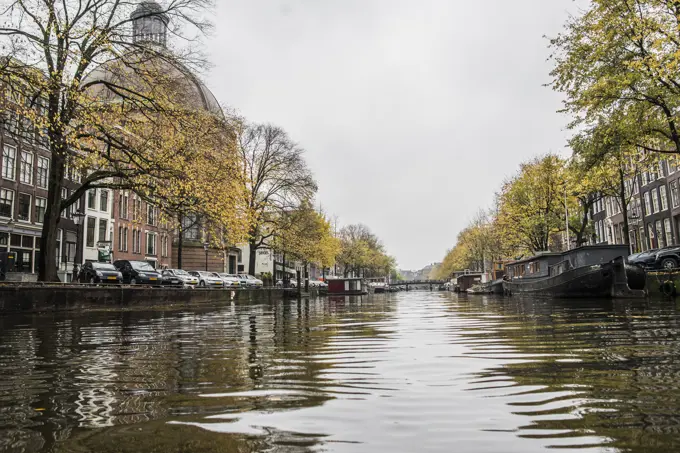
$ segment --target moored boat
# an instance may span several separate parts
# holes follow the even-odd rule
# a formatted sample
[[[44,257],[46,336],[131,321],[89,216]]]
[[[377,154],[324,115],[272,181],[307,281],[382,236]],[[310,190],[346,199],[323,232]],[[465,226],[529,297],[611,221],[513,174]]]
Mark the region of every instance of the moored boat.
[[[563,253],[544,253],[508,264],[506,268],[508,272],[503,283],[503,290],[506,295],[525,293],[538,294],[561,298],[601,298],[620,297],[633,298],[645,296],[644,281],[638,274],[644,271],[632,266],[626,266],[625,260],[628,250],[627,245],[597,245],[580,247]]]

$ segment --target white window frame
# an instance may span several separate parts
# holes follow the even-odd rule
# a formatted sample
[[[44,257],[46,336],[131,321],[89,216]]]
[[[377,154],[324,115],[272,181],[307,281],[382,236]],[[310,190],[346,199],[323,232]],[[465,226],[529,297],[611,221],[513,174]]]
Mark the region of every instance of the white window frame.
[[[12,194],[11,200],[10,215],[11,216],[4,216],[0,215],[0,217],[4,218],[8,218],[10,219],[13,217],[14,213],[14,206],[16,202],[16,194],[14,190],[4,188],[0,188],[0,201],[2,198],[2,191],[5,191]]]
[[[24,223],[29,223],[31,222],[32,214],[32,209],[33,197],[30,193],[20,192],[19,192],[17,196],[17,204],[19,200],[19,196],[24,195],[29,197],[29,202],[28,204],[29,208],[28,215],[28,219],[20,219],[19,216],[19,212],[16,213],[17,221]]]
[[[665,186],[660,186],[659,189],[661,211],[665,211],[668,210],[667,190]]]
[[[19,182],[23,184],[29,185],[33,185],[33,171],[34,167],[35,157],[33,153],[29,151],[23,151],[20,153],[19,178]]]
[[[17,147],[6,144],[3,146],[2,165],[2,178],[7,180],[14,181],[16,180],[16,165]],[[10,158],[10,150],[11,152],[12,167],[11,170],[11,176],[6,175],[7,165],[7,159]]]
[[[651,190],[652,204],[653,213],[655,213],[659,212],[659,205],[658,188],[655,188]]]
[[[41,224],[44,222],[38,220],[38,212],[39,212],[38,208],[38,204],[39,200],[44,202],[44,206],[43,207],[46,211],[46,203],[48,201],[44,198],[35,196],[35,223]],[[43,215],[43,221],[44,219],[44,213]]]
[[[40,188],[47,189],[49,184],[49,177],[50,159],[46,157],[42,156],[38,156],[36,164],[36,185]],[[41,168],[45,170],[45,183],[43,186],[41,183],[40,176],[40,172]],[[42,167],[40,163],[45,162],[47,163],[45,167]]]

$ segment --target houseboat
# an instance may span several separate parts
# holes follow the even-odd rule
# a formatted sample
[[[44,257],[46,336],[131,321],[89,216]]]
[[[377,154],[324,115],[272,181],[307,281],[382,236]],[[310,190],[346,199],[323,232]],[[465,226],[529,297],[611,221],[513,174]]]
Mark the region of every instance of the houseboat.
[[[467,294],[495,294],[500,295],[504,294],[503,279],[498,279],[490,282],[478,284],[473,286],[467,290]]]
[[[367,289],[368,287],[362,278],[338,278],[336,279],[330,279],[327,281],[328,285],[328,295],[363,295],[368,293]]]
[[[561,253],[545,252],[529,258],[506,264],[506,275],[503,282],[503,290],[506,295],[525,293],[538,294],[561,298],[598,298],[621,297],[645,297],[645,272],[634,266],[626,266],[624,257],[628,255],[628,245],[597,245],[593,246],[585,246]]]

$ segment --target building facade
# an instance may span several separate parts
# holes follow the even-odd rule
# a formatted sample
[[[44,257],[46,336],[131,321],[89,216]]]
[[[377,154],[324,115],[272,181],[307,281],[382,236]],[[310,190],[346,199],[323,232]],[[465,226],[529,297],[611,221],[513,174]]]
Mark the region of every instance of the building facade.
[[[661,160],[657,164],[625,182],[628,201],[627,211],[629,228],[628,242],[631,247],[631,253],[680,244],[680,173],[678,169],[677,158],[673,157]],[[604,244],[622,244],[626,243],[623,213],[620,199],[616,197],[606,197],[599,200],[591,209],[590,217],[593,223],[594,231],[591,243]]]

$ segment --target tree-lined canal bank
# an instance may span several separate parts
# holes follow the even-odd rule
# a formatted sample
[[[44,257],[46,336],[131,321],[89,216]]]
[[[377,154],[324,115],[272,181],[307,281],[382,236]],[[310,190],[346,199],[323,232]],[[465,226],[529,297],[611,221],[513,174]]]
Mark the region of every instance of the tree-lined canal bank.
[[[467,452],[539,452],[555,446],[581,451],[665,452],[677,450],[677,415],[680,411],[677,358],[680,312],[672,301],[564,301],[458,296],[448,293],[412,292],[357,298],[337,298],[290,301],[278,300],[171,311],[123,311],[6,315],[0,317],[0,452],[148,452],[315,451],[348,452],[451,451],[452,444]]]

